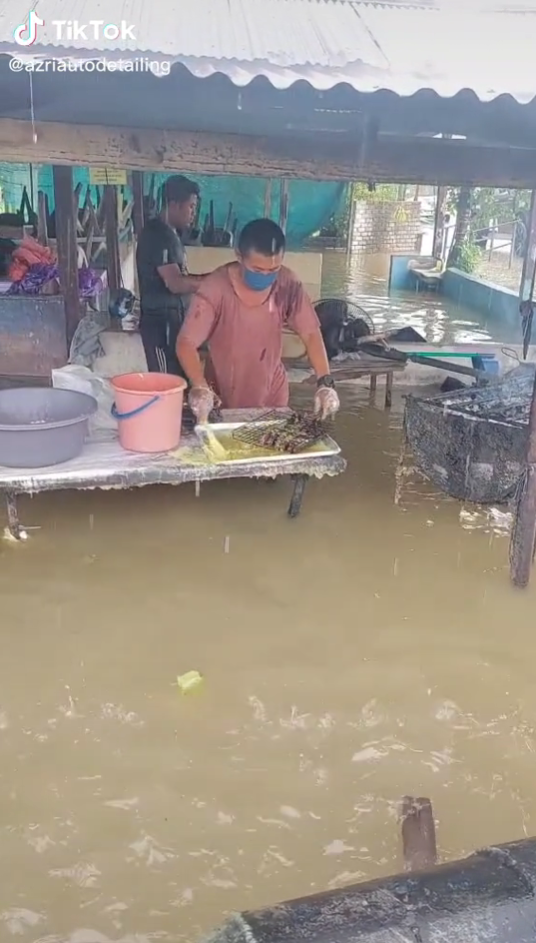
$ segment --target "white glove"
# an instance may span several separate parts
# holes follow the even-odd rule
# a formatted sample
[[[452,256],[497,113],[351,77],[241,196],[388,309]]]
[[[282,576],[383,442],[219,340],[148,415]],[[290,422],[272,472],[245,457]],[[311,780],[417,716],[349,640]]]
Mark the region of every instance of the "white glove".
[[[210,388],[206,387],[194,387],[189,391],[188,402],[191,410],[199,424],[206,424],[212,411],[215,407],[216,403],[216,399],[214,394]]]
[[[315,393],[314,406],[314,410],[315,414],[320,420],[324,420],[334,416],[338,411],[340,407],[340,401],[337,393],[334,388],[326,387],[319,387]]]

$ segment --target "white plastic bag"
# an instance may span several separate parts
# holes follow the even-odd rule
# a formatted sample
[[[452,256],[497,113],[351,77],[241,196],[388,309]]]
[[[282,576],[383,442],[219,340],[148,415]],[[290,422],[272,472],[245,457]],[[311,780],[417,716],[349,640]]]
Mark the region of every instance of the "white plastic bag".
[[[110,381],[93,373],[89,368],[81,365],[68,365],[52,370],[52,383],[54,388],[76,391],[91,396],[97,400],[99,410],[89,419],[90,434],[92,438],[114,438],[117,434],[117,422],[112,415],[112,408],[114,401],[114,393]]]

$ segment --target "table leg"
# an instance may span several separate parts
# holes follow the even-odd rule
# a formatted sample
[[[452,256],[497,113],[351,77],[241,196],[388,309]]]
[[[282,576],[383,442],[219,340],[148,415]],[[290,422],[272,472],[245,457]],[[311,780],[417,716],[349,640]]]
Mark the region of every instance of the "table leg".
[[[293,477],[294,485],[291,499],[288,510],[288,516],[291,518],[295,518],[300,514],[305,489],[308,479],[308,475],[298,475]]]
[[[5,494],[8,522],[8,529],[13,538],[19,541],[22,537],[23,529],[21,526],[18,514],[17,495],[7,491]]]
[[[390,408],[392,404],[393,373],[392,370],[386,374],[385,400],[385,408]]]
[[[377,377],[375,374],[371,374],[370,381],[370,385],[369,389],[370,391],[370,398],[372,401],[372,399],[375,395],[377,387]]]

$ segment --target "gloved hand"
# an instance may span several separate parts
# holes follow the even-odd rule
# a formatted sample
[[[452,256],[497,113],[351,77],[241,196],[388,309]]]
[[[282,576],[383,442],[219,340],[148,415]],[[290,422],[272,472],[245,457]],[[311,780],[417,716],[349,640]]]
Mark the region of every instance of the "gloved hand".
[[[319,387],[315,393],[314,406],[315,416],[321,420],[327,419],[335,415],[338,411],[340,407],[340,403],[338,395],[335,389],[327,387]]]
[[[188,402],[190,407],[199,424],[206,424],[212,411],[216,405],[216,397],[210,388],[206,387],[194,387],[189,391]]]

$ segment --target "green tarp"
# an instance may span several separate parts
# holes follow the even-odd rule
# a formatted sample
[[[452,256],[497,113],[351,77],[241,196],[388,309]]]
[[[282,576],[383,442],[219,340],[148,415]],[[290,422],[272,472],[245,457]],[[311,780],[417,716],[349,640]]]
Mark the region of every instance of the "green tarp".
[[[289,246],[298,247],[325,224],[339,208],[346,191],[346,184],[302,181],[289,182],[289,210],[287,226],[287,235]],[[216,226],[223,226],[230,201],[233,205],[233,216],[237,217],[239,230],[248,220],[264,216],[264,207],[266,180],[259,178],[249,177],[193,177],[200,185],[202,193],[201,224],[208,209],[210,200],[214,201]],[[18,210],[25,184],[30,194],[30,173],[28,165],[23,165],[0,163],[0,186],[3,190],[6,209]],[[35,194],[39,188],[48,194],[50,211],[54,208],[52,169],[49,165],[34,168]],[[280,186],[277,180],[272,183],[272,217],[278,220]],[[85,186],[89,183],[89,171],[84,168],[74,168],[75,185],[80,182]],[[167,175],[161,173],[157,178],[157,185],[161,184]]]

